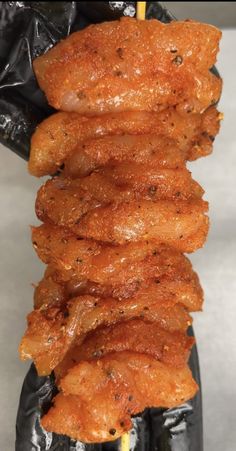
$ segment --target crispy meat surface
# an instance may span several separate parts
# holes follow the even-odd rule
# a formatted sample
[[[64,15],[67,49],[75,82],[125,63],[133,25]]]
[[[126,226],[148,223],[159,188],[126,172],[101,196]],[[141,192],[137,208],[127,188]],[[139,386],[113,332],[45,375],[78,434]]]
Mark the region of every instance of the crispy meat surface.
[[[39,375],[49,375],[54,368],[61,361],[73,342],[77,331],[77,312],[79,312],[79,307],[77,302],[71,306],[68,314],[68,309],[51,306],[44,306],[40,309],[33,310],[27,317],[28,327],[21,341],[19,348],[20,356],[22,360],[32,359],[36,366]]]
[[[55,371],[59,392],[47,414],[42,418],[42,425],[48,430],[90,443],[114,440],[132,427],[131,417],[147,407],[173,407],[195,396],[197,386],[186,363],[194,340],[186,334],[192,322],[190,312],[202,310],[203,291],[190,262],[182,253],[194,251],[203,246],[208,232],[208,203],[202,199],[204,192],[186,168],[186,163],[211,153],[214,139],[219,130],[221,116],[215,107],[220,96],[222,81],[212,73],[211,68],[215,64],[221,33],[214,27],[191,21],[175,22],[165,25],[155,20],[139,21],[127,17],[119,21],[97,24],[71,35],[33,63],[37,79],[50,104],[61,111],[43,121],[32,136],[29,169],[34,176],[53,175],[37,192],[36,213],[43,225],[31,228],[33,245],[40,259],[48,265],[43,278],[35,288],[34,309],[28,316],[28,327],[20,345],[21,359],[33,359],[39,375],[47,375]]]
[[[57,272],[49,276],[45,276],[35,289],[35,308],[47,308],[47,306],[62,307],[72,298],[87,295],[87,294],[102,298],[112,297],[118,300],[127,299],[133,296],[142,295],[147,289],[149,294],[153,292],[158,299],[166,299],[175,297],[190,311],[198,311],[202,309],[203,296],[203,292],[199,282],[198,276],[195,272],[181,269],[176,270],[168,268],[167,272],[160,275],[151,277],[143,281],[137,280],[127,283],[122,286],[118,285],[103,285],[90,283],[86,280],[78,281],[76,279],[65,282],[57,281]]]
[[[66,160],[72,158],[72,154],[78,154],[76,166],[81,165],[80,171],[87,173],[92,164],[101,165],[103,159],[107,162],[113,158],[113,152],[110,143],[111,137],[128,136],[124,139],[120,153],[119,161],[130,160],[131,154],[129,141],[134,134],[137,142],[140,137],[146,141],[147,154],[155,145],[157,151],[165,145],[162,137],[160,143],[148,144],[150,135],[161,135],[165,138],[174,140],[174,146],[179,148],[177,154],[182,152],[185,159],[194,159],[209,154],[212,149],[212,142],[219,129],[220,117],[216,109],[212,106],[202,114],[180,114],[173,107],[160,112],[128,112],[113,114],[107,114],[100,117],[87,118],[76,113],[59,112],[44,120],[37,128],[31,139],[31,147],[29,165],[29,170],[32,175],[41,176],[49,174],[54,175],[63,165],[67,167]],[[97,152],[93,152],[94,145],[90,151],[91,140],[103,138],[102,146],[97,147]],[[74,165],[74,161],[69,163],[68,168]],[[73,170],[68,169],[70,175]]]
[[[43,306],[48,306],[48,305],[52,306],[57,306],[61,307],[68,300],[68,296],[67,292],[66,285],[62,283],[58,283],[55,276],[55,268],[48,266],[44,274],[43,279],[35,286],[34,293],[34,308],[39,308]]]
[[[187,134],[183,132],[183,136],[172,139],[165,136],[162,130],[163,135],[157,134],[153,134],[149,131],[145,134],[134,135],[130,134],[116,135],[107,135],[100,137],[91,138],[76,146],[64,162],[64,173],[73,178],[84,176],[90,173],[94,170],[102,166],[109,166],[114,163],[119,164],[124,161],[126,162],[147,164],[154,168],[164,168],[174,169],[181,168],[185,165],[185,160],[194,160],[211,152],[214,139],[219,130],[219,114],[214,107],[210,107],[201,117],[201,125],[197,129],[197,116],[185,119],[188,126],[191,118],[194,126],[192,132],[186,126]],[[181,126],[181,119],[178,121]]]
[[[109,22],[90,26],[83,30],[73,34],[45,54],[34,61],[34,69],[41,89],[45,92],[49,102],[55,109],[95,115],[124,111],[158,111],[172,105],[179,105],[183,110],[190,109],[201,113],[205,108],[219,99],[221,91],[221,80],[208,70],[214,65],[221,35],[220,31],[212,26],[191,21],[185,22],[172,22],[166,25],[156,20],[141,21],[131,18],[123,18],[119,21]]]
[[[87,295],[71,299],[67,305],[67,308],[60,309],[53,306],[45,307],[32,311],[28,316],[28,328],[20,344],[20,354],[22,359],[25,360],[29,358],[33,359],[39,374],[44,375],[49,374],[61,361],[77,337],[82,341],[86,334],[100,326],[114,324],[118,322],[140,317],[150,321],[157,322],[161,327],[171,331],[180,330],[185,331],[191,323],[191,318],[187,312],[189,305],[184,291],[178,290],[173,291],[172,293],[163,291],[159,288],[159,283],[153,283],[148,287],[139,291],[133,298],[119,300],[112,298],[99,298]]]
[[[164,407],[173,407],[186,401],[194,396],[198,388],[187,365],[177,368],[170,367],[149,355],[126,351],[108,355],[98,360],[80,363],[68,371],[67,375],[60,382],[62,392],[54,399],[54,405],[42,419],[42,424],[47,430],[69,435],[74,438],[87,442],[100,442],[114,440],[131,428],[131,415],[136,414],[147,407],[159,406]]]
[[[114,352],[130,351],[137,352],[153,356],[156,359],[168,365],[175,367],[182,367],[187,363],[189,356],[190,350],[194,342],[194,338],[189,336],[184,333],[179,331],[171,332],[162,328],[156,323],[145,321],[142,319],[135,319],[123,322],[107,327],[99,328],[87,335],[82,344],[75,344],[68,352],[63,360],[55,369],[57,379],[64,377],[70,368],[82,361],[88,361],[103,357],[107,354]]]
[[[80,237],[117,244],[124,244],[131,241],[138,241],[155,239],[160,244],[165,244],[173,247],[183,252],[192,252],[203,246],[207,235],[209,222],[208,218],[205,214],[208,208],[207,202],[198,200],[192,201],[159,201],[155,202],[143,200],[123,203],[113,206],[98,207],[84,215],[78,223],[70,228]]]
[[[133,201],[141,199],[150,200],[154,202],[158,200],[178,200],[197,199],[202,197],[203,191],[201,187],[191,178],[191,173],[186,169],[157,169],[129,163],[97,172],[81,179],[74,179],[57,177],[46,182],[40,189],[37,196],[36,205],[36,211],[38,218],[42,221],[68,227],[74,227],[83,215],[97,207],[105,205],[115,205],[125,202]]]
[[[72,245],[68,256],[64,255],[64,259],[69,258],[70,254],[74,254],[74,260],[78,259],[87,259],[92,255],[98,253],[99,245],[94,240],[116,245],[120,244],[123,245],[132,241],[156,241],[156,244],[171,246],[183,252],[191,252],[203,246],[207,235],[209,223],[208,218],[205,214],[208,208],[207,202],[201,200],[187,201],[156,201],[156,202],[141,200],[106,206],[97,208],[88,212],[76,223],[66,225],[69,227],[68,236],[70,244],[78,242],[76,247]],[[39,254],[40,250],[40,242],[38,238],[44,239],[46,230],[50,231],[45,238],[56,243],[55,237],[51,237],[52,226],[51,225],[37,229],[33,227],[33,244]],[[63,253],[67,239],[63,239],[57,243],[56,250],[61,249]],[[46,254],[50,253],[51,245],[46,243],[43,250]],[[60,236],[60,229],[55,228],[55,232]],[[76,249],[80,248],[80,254],[76,256]],[[45,257],[45,263],[50,263]],[[60,217],[61,221],[63,223],[63,216]],[[72,220],[74,220],[73,215],[71,211]]]
[[[175,140],[168,138],[163,135],[157,135],[148,133],[143,135],[128,134],[122,135],[106,135],[102,137],[95,137],[87,140],[81,145],[76,146],[72,153],[65,160],[63,173],[72,178],[82,177],[87,175],[98,168],[120,164],[123,162],[138,165],[143,164],[153,168],[165,168],[169,169],[184,168],[188,153],[189,139],[186,144],[182,144],[181,149],[177,147]]]
[[[52,265],[56,272],[55,278],[60,281],[68,281],[70,285],[70,289],[73,293],[79,281],[88,280],[104,286],[122,286],[127,287],[133,283],[139,287],[140,283],[154,278],[160,281],[167,280],[175,281],[184,280],[188,282],[193,281],[198,293],[202,292],[196,274],[193,272],[191,262],[183,255],[172,248],[162,246],[155,240],[136,242],[132,242],[121,246],[117,246],[100,244],[87,240],[78,240],[75,235],[67,229],[45,224],[39,227],[33,228],[32,233],[32,238],[36,252],[40,258],[44,263]]]

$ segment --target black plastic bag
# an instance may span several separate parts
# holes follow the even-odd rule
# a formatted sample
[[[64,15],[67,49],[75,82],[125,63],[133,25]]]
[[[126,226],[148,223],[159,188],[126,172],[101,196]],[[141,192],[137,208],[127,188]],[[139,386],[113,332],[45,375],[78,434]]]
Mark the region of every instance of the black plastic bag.
[[[0,142],[24,158],[29,159],[30,138],[37,124],[54,111],[48,106],[44,95],[39,88],[32,69],[32,59],[45,52],[63,38],[72,32],[80,29],[91,23],[116,19],[123,15],[135,16],[136,2],[0,2]],[[141,415],[134,418],[133,423],[134,427],[131,433],[131,449],[137,451],[202,451],[202,422],[201,391],[194,399],[177,408],[168,410],[148,409]],[[119,450],[120,441],[101,444],[87,445],[72,440],[66,437],[48,433],[40,427],[40,415],[49,408],[52,399],[56,392],[53,376],[44,378],[38,377],[33,364],[26,377],[22,390],[16,424],[16,451],[74,451],[83,450],[92,451]],[[158,2],[147,2],[147,18],[155,17],[166,23],[175,18]],[[200,384],[198,360],[196,347],[194,347],[190,360],[190,365],[196,380]]]

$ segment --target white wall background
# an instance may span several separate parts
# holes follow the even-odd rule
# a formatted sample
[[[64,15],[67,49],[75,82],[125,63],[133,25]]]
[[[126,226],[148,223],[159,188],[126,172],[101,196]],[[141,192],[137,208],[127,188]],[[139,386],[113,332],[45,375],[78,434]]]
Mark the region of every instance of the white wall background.
[[[236,27],[236,4],[234,1],[228,2],[207,2],[203,1],[191,2],[165,2],[164,0],[163,4],[179,19],[194,18],[194,19],[215,25],[221,28],[223,27],[227,27],[231,28]]]

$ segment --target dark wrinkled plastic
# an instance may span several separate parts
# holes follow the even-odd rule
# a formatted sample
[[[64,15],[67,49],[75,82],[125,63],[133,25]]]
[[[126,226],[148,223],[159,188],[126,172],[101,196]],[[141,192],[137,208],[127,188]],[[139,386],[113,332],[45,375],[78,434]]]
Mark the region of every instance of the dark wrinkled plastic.
[[[176,408],[166,410],[160,409],[148,409],[141,415],[136,416],[133,420],[133,428],[130,435],[130,451],[203,451],[202,436],[202,419],[201,392],[198,392],[194,399]],[[55,434],[47,433],[40,425],[40,416],[50,407],[50,402],[57,391],[54,382],[53,376],[47,377],[38,377],[34,365],[32,365],[25,379],[21,395],[17,419],[16,451],[73,451],[77,450],[92,451],[120,451],[120,441],[118,440],[109,443],[88,445],[72,440],[67,437]],[[196,381],[200,384],[200,378],[197,351],[194,346],[190,359],[190,366]]]
[[[76,2],[0,2],[0,141],[7,147],[16,152],[25,159],[29,159],[30,137],[37,124],[54,110],[48,106],[44,95],[39,88],[32,69],[32,59],[45,52],[59,41],[70,33],[73,27],[77,29],[86,25],[86,21],[78,15]]]
[[[135,2],[0,2],[0,141],[7,147],[25,159],[29,159],[30,138],[37,124],[54,111],[48,106],[44,95],[39,88],[32,69],[32,60],[37,56],[45,52],[63,38],[72,32],[80,29],[91,23],[116,19],[123,15],[135,15]],[[134,418],[131,436],[131,451],[202,451],[202,425],[201,392],[193,400],[177,408],[168,410],[148,409],[141,415]],[[118,450],[120,446],[120,441],[102,444],[86,445],[72,440],[66,437],[48,433],[40,427],[40,417],[49,407],[52,399],[56,392],[53,376],[47,377],[38,377],[33,364],[25,379],[20,399],[16,425],[16,444],[15,451],[74,451],[78,450],[97,451]],[[147,18],[155,17],[166,24],[175,18],[158,2],[147,2]],[[198,360],[196,348],[193,348],[190,360],[190,365],[196,380],[200,384]]]

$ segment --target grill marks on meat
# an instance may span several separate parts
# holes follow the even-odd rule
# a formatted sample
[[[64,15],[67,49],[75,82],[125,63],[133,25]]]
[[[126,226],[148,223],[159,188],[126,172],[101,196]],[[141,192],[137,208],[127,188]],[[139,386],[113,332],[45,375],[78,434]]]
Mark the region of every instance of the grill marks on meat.
[[[46,429],[86,442],[102,442],[116,439],[132,427],[131,417],[147,407],[173,407],[193,397],[198,388],[186,363],[194,341],[186,332],[192,321],[190,312],[202,310],[203,294],[198,277],[183,252],[192,252],[203,246],[208,232],[207,202],[202,199],[204,192],[186,168],[186,163],[211,153],[214,139],[219,130],[220,116],[215,107],[221,91],[221,80],[208,71],[215,63],[221,33],[214,27],[191,21],[162,24],[155,20],[145,21],[125,18],[119,21],[94,25],[70,36],[48,52],[34,61],[36,76],[51,105],[61,110],[41,123],[32,137],[29,170],[35,176],[53,176],[39,190],[36,201],[36,214],[43,224],[32,228],[32,241],[39,258],[48,266],[34,293],[34,310],[28,315],[28,327],[20,346],[21,357],[33,359],[40,375],[47,375],[54,370],[60,392],[54,400],[54,404],[41,421]]]

